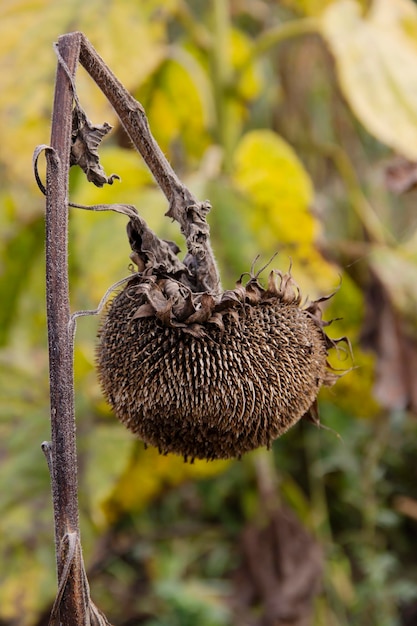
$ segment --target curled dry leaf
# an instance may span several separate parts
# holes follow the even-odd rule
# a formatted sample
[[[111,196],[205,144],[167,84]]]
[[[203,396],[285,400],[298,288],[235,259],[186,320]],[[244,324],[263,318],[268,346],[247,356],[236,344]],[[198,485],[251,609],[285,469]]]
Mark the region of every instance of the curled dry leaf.
[[[84,563],[79,536],[76,532],[71,532],[66,534],[62,539],[60,546],[60,556],[63,564],[57,594],[52,608],[48,626],[61,626],[62,622],[62,616],[61,614],[64,596],[70,577],[77,588],[75,592],[82,603],[84,612],[87,617],[89,626],[112,626],[105,616],[92,601],[90,595],[90,590]]]
[[[96,186],[101,187],[105,184],[113,184],[115,179],[120,179],[118,175],[112,173],[108,178],[100,163],[98,152],[98,148],[103,138],[111,131],[112,127],[106,122],[102,125],[94,126],[87,118],[81,107],[77,105],[73,110],[72,141],[70,159],[70,166],[79,165],[85,173],[88,181],[93,182]]]

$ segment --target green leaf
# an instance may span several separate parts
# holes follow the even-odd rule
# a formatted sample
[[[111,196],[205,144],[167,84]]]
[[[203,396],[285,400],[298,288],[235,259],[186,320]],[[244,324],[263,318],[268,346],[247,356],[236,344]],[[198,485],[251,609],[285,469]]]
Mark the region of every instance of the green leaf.
[[[0,448],[2,490],[0,489],[0,621],[14,622],[26,626],[33,623],[32,618],[52,599],[55,588],[55,564],[53,544],[53,526],[49,476],[46,462],[39,445],[49,437],[47,382],[47,372],[44,360],[38,356],[36,369],[29,367],[26,358],[24,369],[16,365],[19,356],[11,350],[0,354]]]
[[[253,227],[264,233],[264,239],[277,238],[282,242],[291,243],[295,242],[299,243],[311,242],[314,230],[314,218],[308,210],[313,198],[313,190],[311,181],[294,151],[282,138],[268,130],[256,130],[246,134],[237,146],[234,162],[234,179],[240,190],[249,196],[255,206],[252,216]]]
[[[90,516],[98,526],[102,526],[106,521],[101,505],[107,498],[115,483],[126,469],[135,440],[126,429],[119,427],[115,420],[113,424],[100,424],[95,426],[88,439],[87,448],[86,486],[89,493]],[[108,459],[112,459],[110,464]]]
[[[5,345],[9,338],[9,332],[15,321],[19,304],[20,297],[28,282],[29,273],[43,251],[44,245],[44,220],[42,216],[23,225],[6,241],[1,254],[0,291],[4,305],[0,307],[0,346]]]
[[[369,132],[382,142],[411,159],[417,159],[417,46],[415,36],[417,29],[417,7],[408,0],[375,0],[368,12],[364,16],[359,2],[352,0],[341,0],[332,4],[322,16],[321,31],[335,58],[341,88],[352,110]]]

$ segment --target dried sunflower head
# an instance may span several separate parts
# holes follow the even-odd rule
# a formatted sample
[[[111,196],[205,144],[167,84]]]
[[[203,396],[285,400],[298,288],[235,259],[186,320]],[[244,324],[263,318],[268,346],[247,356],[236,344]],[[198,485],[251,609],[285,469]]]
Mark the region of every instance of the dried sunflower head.
[[[99,377],[105,396],[119,419],[144,442],[157,447],[164,453],[173,452],[188,458],[215,459],[237,457],[260,446],[268,446],[306,414],[315,413],[317,395],[322,385],[332,384],[336,378],[327,364],[327,352],[333,343],[326,335],[318,301],[303,307],[299,290],[290,273],[270,272],[267,288],[262,287],[257,276],[251,275],[246,285],[239,279],[235,289],[215,295],[207,292],[195,293],[184,283],[162,273],[144,271],[130,279],[126,286],[110,303],[100,329],[97,356]]]

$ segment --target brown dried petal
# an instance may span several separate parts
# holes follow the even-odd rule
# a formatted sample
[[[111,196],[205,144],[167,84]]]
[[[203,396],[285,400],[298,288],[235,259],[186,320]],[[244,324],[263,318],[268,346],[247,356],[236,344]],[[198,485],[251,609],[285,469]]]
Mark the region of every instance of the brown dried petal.
[[[203,294],[201,300],[200,305],[197,311],[191,315],[188,319],[188,323],[196,323],[203,324],[211,318],[212,312],[214,308],[215,303],[215,299],[209,294]]]
[[[149,303],[148,303],[141,305],[133,316],[132,319],[138,319],[150,317],[154,315],[155,314],[155,310],[153,306]]]

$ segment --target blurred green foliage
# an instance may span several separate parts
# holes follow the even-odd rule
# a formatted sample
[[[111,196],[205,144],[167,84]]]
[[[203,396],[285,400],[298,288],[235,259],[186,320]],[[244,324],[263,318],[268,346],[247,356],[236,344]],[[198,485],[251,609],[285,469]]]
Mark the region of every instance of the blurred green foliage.
[[[0,207],[0,398],[0,623],[18,626],[42,625],[55,592],[52,513],[47,469],[39,447],[49,436],[43,241],[44,201],[34,182],[30,160],[35,146],[48,141],[56,60],[51,45],[65,31],[82,30],[123,83],[145,106],[153,133],[182,179],[200,199],[210,198],[214,207],[209,219],[224,287],[231,287],[259,253],[263,264],[277,251],[274,266],[286,269],[292,261],[293,275],[310,299],[337,290],[325,311],[326,319],[338,318],[330,328],[332,336],[348,335],[352,343],[356,366],[320,398],[323,430],[302,422],[274,444],[272,452],[258,451],[239,461],[186,464],[181,459],[144,449],[114,420],[102,398],[93,366],[98,319],[79,319],[75,358],[81,513],[83,544],[94,599],[114,624],[221,626],[235,624],[234,599],[240,594],[232,575],[240,563],[239,540],[243,528],[255,518],[259,505],[259,458],[271,458],[281,500],[292,508],[325,549],[324,587],[315,604],[313,626],[416,624],[417,566],[413,545],[417,524],[416,435],[416,372],[417,234],[416,191],[398,197],[387,189],[385,171],[395,151],[413,160],[417,159],[417,10],[411,0],[223,0],[109,1],[3,0],[0,9]],[[116,127],[100,153],[105,172],[117,172],[123,181],[100,191],[88,183],[78,170],[71,173],[71,199],[82,204],[131,202],[159,236],[182,242],[176,227],[165,218],[166,202],[120,129],[113,111],[82,70],[77,79],[80,99],[93,122],[109,121]],[[122,216],[72,210],[70,228],[71,295],[73,310],[94,308],[108,287],[129,273],[129,249]],[[246,624],[259,624],[262,607],[255,607]],[[373,325],[365,352],[361,340],[371,321]],[[334,366],[350,368],[350,358],[341,363],[332,356]],[[396,379],[401,393],[389,386]]]

